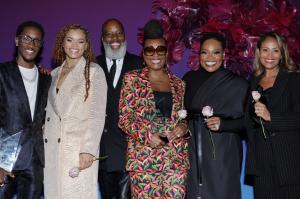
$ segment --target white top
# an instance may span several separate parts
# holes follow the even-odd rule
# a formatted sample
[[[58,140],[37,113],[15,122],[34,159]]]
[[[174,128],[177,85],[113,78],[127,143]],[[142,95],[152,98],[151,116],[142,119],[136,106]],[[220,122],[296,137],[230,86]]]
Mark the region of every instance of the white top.
[[[32,68],[31,69],[23,67],[19,65],[19,68],[23,81],[27,95],[29,103],[31,114],[32,121],[34,117],[36,98],[37,96],[37,89],[39,73],[38,72],[38,68],[35,66]]]
[[[116,62],[116,72],[114,78],[113,84],[114,88],[115,88],[119,80],[122,69],[124,58],[120,58],[122,59],[117,59]],[[113,64],[113,63],[112,59],[110,59],[106,57],[106,62],[108,71],[109,73],[111,68]]]

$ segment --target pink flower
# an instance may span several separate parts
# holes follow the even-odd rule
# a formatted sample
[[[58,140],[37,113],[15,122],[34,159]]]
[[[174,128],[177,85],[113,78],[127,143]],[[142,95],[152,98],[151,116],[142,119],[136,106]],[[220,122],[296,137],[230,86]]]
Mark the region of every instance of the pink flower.
[[[178,115],[180,119],[185,119],[187,116],[187,111],[183,109],[178,111]]]
[[[207,119],[212,116],[213,116],[213,108],[209,106],[205,106],[204,108],[203,106],[202,112],[203,116],[207,117]],[[216,160],[216,153],[214,141],[212,135],[212,133],[209,128],[209,133],[210,139],[212,146],[212,156],[213,160]]]
[[[255,102],[259,101],[260,97],[261,99],[261,94],[257,91],[252,91],[252,98],[253,98]]]
[[[261,94],[257,91],[252,91],[251,95],[252,93],[252,97],[256,103],[257,102],[258,102],[261,97]],[[262,119],[263,118],[259,117],[262,130],[263,135],[265,139],[267,138],[264,127],[262,120]]]
[[[78,177],[80,172],[80,171],[79,167],[73,167],[73,168],[69,170],[69,176],[73,178]]]
[[[204,108],[203,106],[202,112],[203,116],[207,117],[211,117],[213,114],[213,108],[212,108],[209,106],[205,106]]]

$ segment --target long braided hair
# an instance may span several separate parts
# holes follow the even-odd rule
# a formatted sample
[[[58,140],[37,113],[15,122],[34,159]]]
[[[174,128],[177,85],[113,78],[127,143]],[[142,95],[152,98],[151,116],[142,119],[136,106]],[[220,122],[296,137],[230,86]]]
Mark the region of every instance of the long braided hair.
[[[86,60],[86,63],[84,71],[85,83],[85,90],[86,90],[84,102],[88,98],[90,86],[90,63],[94,61],[95,57],[92,48],[88,30],[82,26],[78,24],[68,24],[70,25],[65,25],[59,32],[56,39],[53,58],[56,65],[60,66],[64,61],[66,59],[66,55],[64,51],[63,46],[64,41],[67,34],[70,30],[82,30],[85,35],[87,44],[87,49],[84,51],[83,56]]]

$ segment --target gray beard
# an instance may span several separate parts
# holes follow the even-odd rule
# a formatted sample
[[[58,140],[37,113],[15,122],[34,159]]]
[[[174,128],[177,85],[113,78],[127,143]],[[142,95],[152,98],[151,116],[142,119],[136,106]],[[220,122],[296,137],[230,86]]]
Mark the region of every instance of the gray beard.
[[[124,41],[121,45],[119,49],[112,49],[109,44],[103,41],[103,43],[102,41],[105,53],[105,56],[110,59],[120,59],[124,57],[126,53],[127,43],[127,41]]]

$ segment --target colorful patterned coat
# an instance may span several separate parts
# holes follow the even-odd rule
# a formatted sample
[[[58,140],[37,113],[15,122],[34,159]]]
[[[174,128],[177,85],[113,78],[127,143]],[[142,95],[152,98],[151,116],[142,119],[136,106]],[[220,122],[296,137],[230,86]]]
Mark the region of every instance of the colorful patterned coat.
[[[183,137],[176,139],[173,141],[160,148],[152,148],[150,145],[150,139],[154,132],[152,124],[154,118],[156,114],[156,110],[153,91],[148,78],[148,68],[143,68],[145,69],[135,70],[127,73],[124,78],[121,92],[119,108],[120,111],[119,126],[128,136],[127,163],[125,168],[129,171],[144,171],[151,172],[173,170],[186,170],[189,168],[188,152],[188,146],[187,139]],[[169,74],[173,101],[173,105],[171,118],[166,120],[167,130],[172,130],[178,122],[186,122],[179,118],[178,111],[184,109],[184,99],[185,85],[183,81],[174,75]]]

